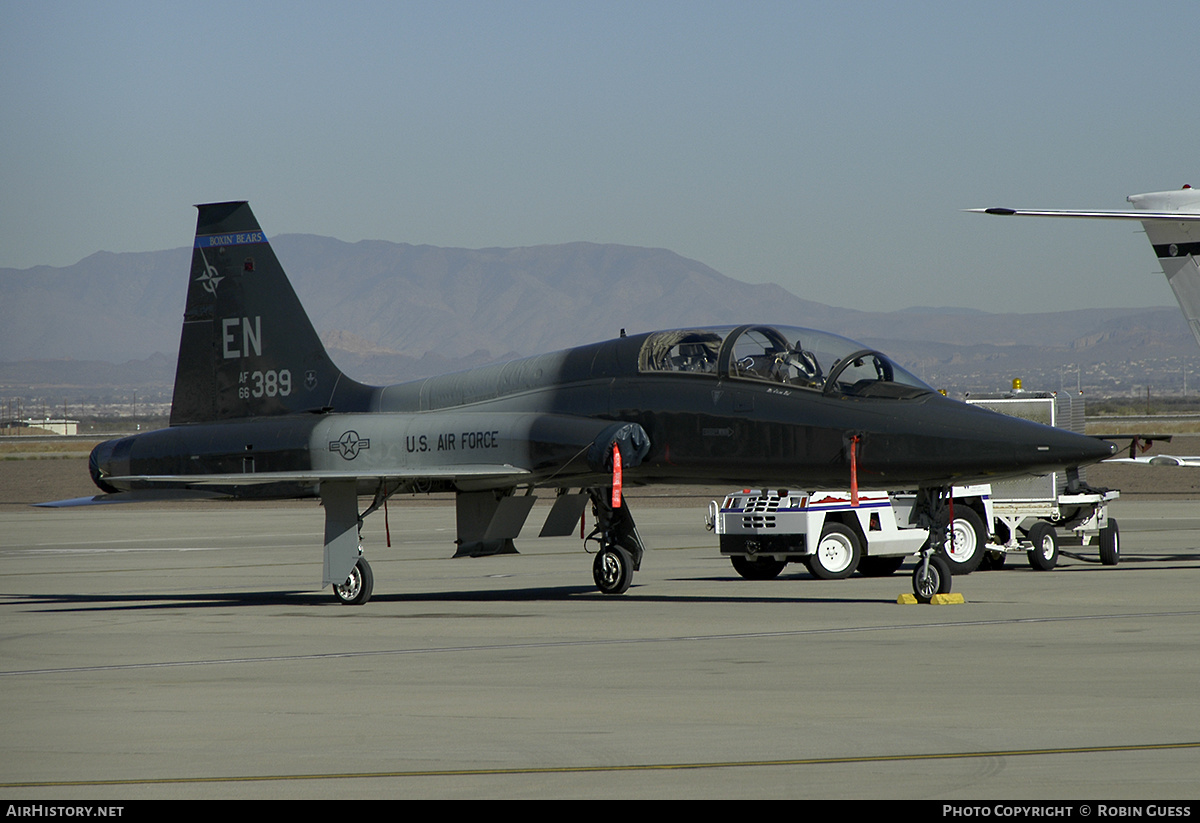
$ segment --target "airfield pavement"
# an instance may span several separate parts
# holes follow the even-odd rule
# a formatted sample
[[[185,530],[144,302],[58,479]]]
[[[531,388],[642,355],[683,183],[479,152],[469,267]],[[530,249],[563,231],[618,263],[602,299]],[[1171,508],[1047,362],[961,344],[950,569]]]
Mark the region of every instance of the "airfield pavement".
[[[1200,796],[1200,469],[1102,468],[1142,474],[1110,509],[1121,525],[1122,563],[1104,568],[1090,549],[1070,548],[1052,573],[1035,572],[1017,555],[1006,569],[954,578],[965,605],[903,606],[895,600],[910,589],[908,567],[891,578],[818,582],[796,565],[772,582],[741,581],[702,524],[707,492],[631,492],[633,512],[650,551],[626,596],[599,595],[579,538],[518,540],[521,556],[451,560],[454,512],[448,501],[395,501],[388,511],[393,546],[387,549],[382,511],[368,518],[363,536],[375,575],[375,595],[366,607],[341,607],[320,586],[322,513],[316,502],[31,508],[29,502],[92,494],[84,459],[0,461],[0,796],[6,800],[188,798],[904,798],[957,802],[985,799],[1170,800]],[[539,502],[525,532],[535,535],[545,509]]]

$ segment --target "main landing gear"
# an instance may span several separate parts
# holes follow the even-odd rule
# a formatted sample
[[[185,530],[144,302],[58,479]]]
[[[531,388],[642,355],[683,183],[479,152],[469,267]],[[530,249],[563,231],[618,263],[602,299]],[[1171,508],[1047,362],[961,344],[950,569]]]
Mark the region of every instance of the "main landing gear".
[[[358,511],[357,481],[352,479],[344,481],[329,481],[321,484],[320,495],[325,512],[325,535],[323,585],[331,585],[336,601],[348,605],[363,605],[370,599],[374,584],[373,571],[363,555],[361,540],[362,519],[379,508],[394,489],[389,491],[381,484],[370,507],[360,515]]]
[[[335,598],[345,605],[362,605],[370,599],[373,589],[373,573],[370,566],[365,557],[360,557],[344,583],[332,585]]]
[[[645,550],[623,496],[618,509],[611,506],[612,489],[587,489],[597,525],[585,540],[596,540],[599,545],[593,564],[593,579],[599,591],[605,594],[615,595],[625,593],[631,585],[634,571],[638,570]]]

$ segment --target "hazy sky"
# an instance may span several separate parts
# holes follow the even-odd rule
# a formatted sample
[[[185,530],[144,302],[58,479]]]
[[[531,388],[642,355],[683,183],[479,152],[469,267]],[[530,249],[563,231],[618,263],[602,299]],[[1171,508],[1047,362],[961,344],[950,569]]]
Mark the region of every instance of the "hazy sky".
[[[948,304],[998,311],[1174,304],[1168,287],[1137,224],[993,218],[959,212],[974,205],[1122,208],[1127,194],[1198,184],[1200,3],[1182,2],[649,2],[88,2],[0,0],[0,266],[68,265],[96,251],[145,251],[191,245],[197,202],[248,198],[268,235],[296,232],[456,247],[520,246],[585,240],[667,248],[745,281],[776,282],[811,300],[877,310]]]

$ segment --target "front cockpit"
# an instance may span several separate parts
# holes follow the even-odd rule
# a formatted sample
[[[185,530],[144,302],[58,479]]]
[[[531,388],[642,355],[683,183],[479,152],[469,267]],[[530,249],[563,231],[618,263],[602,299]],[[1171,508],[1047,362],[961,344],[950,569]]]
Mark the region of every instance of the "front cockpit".
[[[926,394],[934,390],[885,355],[846,338],[809,329],[770,325],[746,325],[735,327],[671,330],[647,335],[639,353],[638,364],[641,373],[682,373],[778,384],[815,391],[831,396],[905,398]]]

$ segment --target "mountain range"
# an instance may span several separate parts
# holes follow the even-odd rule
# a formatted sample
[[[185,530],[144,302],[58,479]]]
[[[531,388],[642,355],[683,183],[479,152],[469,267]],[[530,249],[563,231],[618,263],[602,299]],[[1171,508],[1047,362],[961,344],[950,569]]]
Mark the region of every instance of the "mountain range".
[[[743,283],[668,250],[583,242],[520,248],[459,249],[369,241],[350,243],[312,235],[279,235],[271,243],[335,361],[350,375],[367,382],[387,383],[580,344],[659,328],[761,322],[813,327],[839,333],[880,348],[935,385],[961,391],[1003,388],[1014,375],[1039,382],[1038,388],[1085,385],[1092,391],[1123,392],[1152,382],[1165,392],[1200,364],[1200,354],[1177,307],[1089,309],[1020,314],[948,308],[906,308],[890,312],[866,312],[808,301],[776,285]],[[58,391],[157,386],[170,394],[190,248],[144,253],[97,253],[71,266],[0,270],[0,392],[32,395],[41,387]]]

